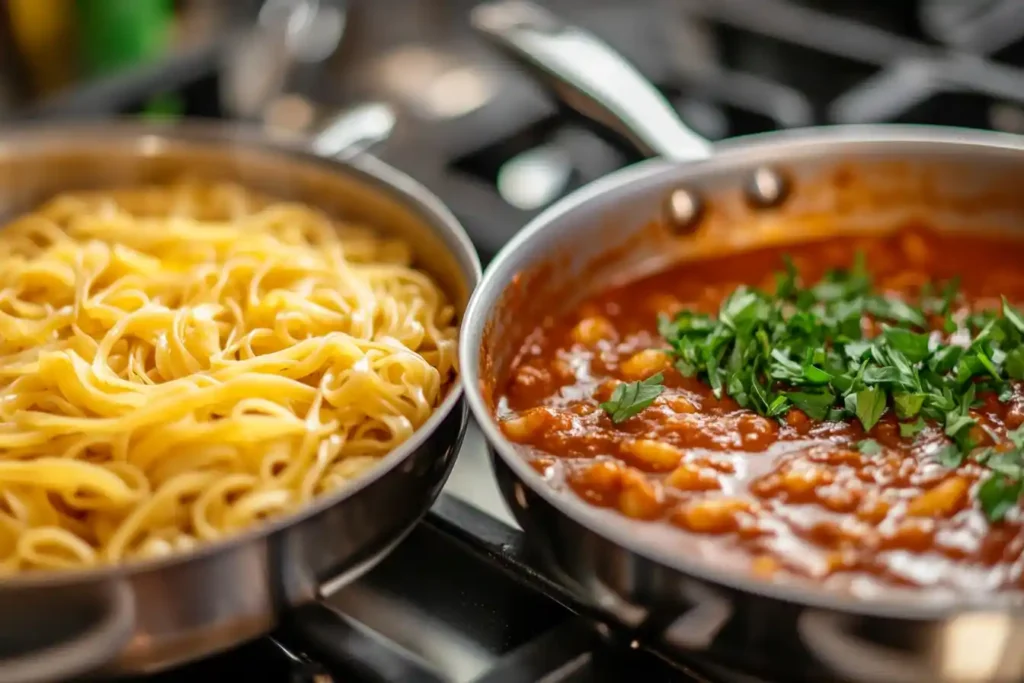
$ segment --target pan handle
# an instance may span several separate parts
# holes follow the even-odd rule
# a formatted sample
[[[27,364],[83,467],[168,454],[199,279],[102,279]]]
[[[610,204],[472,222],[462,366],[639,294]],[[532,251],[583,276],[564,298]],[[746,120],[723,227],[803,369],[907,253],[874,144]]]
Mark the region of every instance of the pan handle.
[[[475,29],[540,76],[566,104],[585,116],[626,136],[647,156],[658,156],[677,161],[689,161],[706,158],[711,152],[711,143],[694,132],[683,123],[670,103],[623,57],[591,33],[568,24],[545,9],[525,0],[498,0],[479,5],[471,12],[471,22]]]
[[[36,649],[9,656],[0,656],[0,683],[33,683],[41,681],[69,680],[88,674],[115,658],[124,648],[134,631],[135,619],[135,608],[133,595],[127,584],[119,582],[111,587],[109,595],[102,598],[102,612],[79,633],[65,640]]]
[[[801,639],[813,655],[838,674],[854,681],[867,681],[882,680],[894,683],[911,683],[928,679],[931,672],[926,662],[916,661],[908,654],[889,649],[877,644],[867,642],[851,634],[847,617],[808,609],[798,617],[797,628]]]
[[[388,105],[379,101],[361,104],[331,116],[319,126],[317,131],[312,134],[311,149],[319,156],[340,160],[349,160],[390,137],[396,122],[395,111]]]
[[[928,680],[963,681],[1019,680],[1024,669],[1024,635],[1020,627],[1020,618],[1008,612],[965,612],[943,623],[929,639],[927,649],[914,651],[899,651],[874,642],[869,642],[853,633],[853,616],[808,610],[800,615],[797,626],[802,641],[812,654],[837,674],[852,681],[890,681],[894,683],[915,683]]]
[[[306,146],[317,156],[338,161],[349,161],[362,154],[369,148],[389,139],[395,127],[397,118],[394,108],[384,102],[366,102],[330,114],[311,127],[300,130],[268,126],[265,132],[273,138]]]

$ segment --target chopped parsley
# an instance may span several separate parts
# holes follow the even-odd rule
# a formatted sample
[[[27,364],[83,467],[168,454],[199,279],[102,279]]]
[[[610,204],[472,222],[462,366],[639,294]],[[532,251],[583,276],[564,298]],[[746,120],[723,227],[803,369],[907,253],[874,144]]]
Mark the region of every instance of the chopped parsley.
[[[912,422],[903,422],[899,423],[899,430],[901,438],[908,439],[913,439],[919,433],[925,429],[926,424],[920,416]]]
[[[1024,433],[1013,437],[1013,450],[994,455],[973,441],[979,424],[972,414],[978,391],[992,391],[1004,402],[1012,397],[1011,381],[1024,379],[1024,315],[1003,298],[1001,309],[981,311],[954,319],[958,282],[925,285],[916,304],[886,297],[875,291],[861,253],[851,268],[832,270],[814,286],[804,286],[788,257],[783,271],[776,274],[774,293],[742,285],[723,301],[716,317],[684,309],[673,318],[661,316],[658,328],[680,373],[704,381],[718,399],[725,396],[763,416],[781,418],[794,406],[815,420],[858,420],[868,433],[889,410],[898,419],[901,438],[912,439],[930,422],[940,426],[950,443],[934,456],[945,466],[956,467],[968,458],[986,465],[991,471],[976,493],[982,508],[991,521],[1001,520],[1024,491]],[[662,390],[660,374],[640,382],[619,385],[603,407],[617,424],[650,405]],[[869,338],[861,325],[865,316],[878,325],[881,333]],[[859,444],[861,452],[876,453],[881,447],[870,438]],[[955,342],[928,329],[933,319],[948,336],[957,331]]]
[[[1019,473],[1015,476],[1009,476],[996,472],[989,476],[980,486],[976,495],[987,517],[994,522],[999,522],[1003,520],[1008,512],[1016,505],[1024,491],[1024,482]]]
[[[636,415],[651,404],[664,390],[662,373],[658,373],[642,381],[619,384],[615,387],[609,401],[601,403],[601,408],[608,413],[613,423],[618,424]]]
[[[867,455],[875,455],[881,452],[882,448],[878,442],[872,439],[866,439],[858,442],[858,451]]]

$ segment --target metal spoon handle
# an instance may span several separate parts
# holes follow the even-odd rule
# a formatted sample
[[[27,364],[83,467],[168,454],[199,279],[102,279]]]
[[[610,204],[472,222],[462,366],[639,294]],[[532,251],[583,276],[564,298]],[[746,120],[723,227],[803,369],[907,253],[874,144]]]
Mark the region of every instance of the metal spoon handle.
[[[626,136],[645,154],[683,161],[705,158],[711,153],[711,143],[688,128],[680,119],[671,105],[628,61],[600,39],[583,29],[568,24],[548,11],[526,0],[499,0],[478,5],[472,12],[471,21],[475,29],[542,77],[544,83],[553,89],[563,102],[585,116]]]

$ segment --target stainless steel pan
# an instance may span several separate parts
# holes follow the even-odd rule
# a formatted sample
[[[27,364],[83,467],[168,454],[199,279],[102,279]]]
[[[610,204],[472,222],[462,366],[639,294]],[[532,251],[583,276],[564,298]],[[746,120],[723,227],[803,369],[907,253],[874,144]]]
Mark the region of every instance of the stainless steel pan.
[[[616,172],[563,199],[526,226],[494,259],[469,305],[462,334],[461,359],[469,403],[492,448],[497,476],[507,504],[557,576],[584,600],[633,632],[637,640],[711,663],[778,680],[939,681],[1019,680],[1024,672],[1024,598],[1020,595],[963,595],[924,601],[911,593],[861,599],[816,588],[764,583],[647,540],[637,524],[597,509],[543,481],[499,430],[493,417],[493,397],[530,322],[562,310],[594,290],[681,259],[772,242],[794,241],[835,232],[887,230],[907,221],[925,221],[949,229],[1019,229],[1024,223],[1024,200],[1017,179],[1024,175],[1024,142],[1018,137],[962,130],[903,126],[835,127],[768,134],[711,145],[687,130],[661,96],[605,44],[530,4],[511,0],[478,6],[473,23],[499,45],[546,76],[568,104],[632,137],[645,151],[663,156]]]
[[[311,602],[369,569],[397,544],[427,510],[443,486],[460,445],[468,417],[458,384],[420,431],[350,488],[322,498],[299,512],[190,553],[159,560],[86,571],[19,575],[0,579],[0,683],[68,679],[96,669],[107,675],[149,672],[220,651],[271,630],[283,608]],[[59,191],[174,179],[180,176],[235,180],[260,191],[312,203],[334,214],[377,226],[412,241],[421,265],[438,277],[461,309],[479,278],[480,265],[465,231],[438,200],[409,178],[356,149],[389,132],[389,111],[367,106],[347,113],[312,140],[273,140],[264,133],[208,124],[153,125],[124,123],[31,128],[0,133],[0,216],[24,209]]]

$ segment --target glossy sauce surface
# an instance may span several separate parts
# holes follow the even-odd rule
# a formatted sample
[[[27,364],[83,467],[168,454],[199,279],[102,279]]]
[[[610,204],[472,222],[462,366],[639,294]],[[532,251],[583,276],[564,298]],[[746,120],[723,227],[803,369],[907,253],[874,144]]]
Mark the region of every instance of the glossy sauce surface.
[[[657,330],[657,316],[689,309],[715,314],[722,299],[742,284],[768,288],[785,252],[790,255],[804,282],[815,282],[830,268],[850,266],[857,250],[864,252],[877,289],[887,296],[914,300],[924,282],[960,277],[959,313],[999,307],[1002,295],[1018,306],[1024,299],[1024,247],[1019,242],[945,235],[912,228],[889,236],[842,238],[691,263],[596,295],[565,317],[542,321],[523,343],[499,400],[498,415],[502,429],[553,487],[566,487],[587,502],[636,520],[638,534],[653,535],[662,549],[725,563],[774,580],[811,580],[866,593],[892,587],[959,592],[997,592],[1024,588],[1024,530],[1019,505],[1000,523],[989,522],[971,495],[988,470],[970,460],[951,470],[934,457],[947,441],[940,425],[931,424],[913,440],[902,439],[891,409],[866,435],[858,422],[815,421],[794,407],[779,419],[762,417],[726,398],[715,399],[709,387],[676,371]],[[1024,424],[1024,390],[1015,385],[1010,400],[979,394],[977,438],[982,445],[1001,444],[1009,431]],[[648,408],[616,425],[600,407],[619,383],[643,379],[662,372],[666,389]],[[881,453],[862,454],[856,445],[867,437],[882,445]],[[876,322],[864,318],[862,325],[869,330]]]

